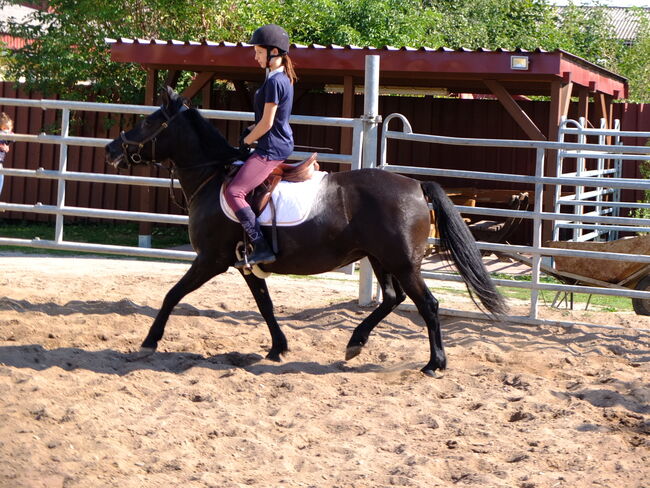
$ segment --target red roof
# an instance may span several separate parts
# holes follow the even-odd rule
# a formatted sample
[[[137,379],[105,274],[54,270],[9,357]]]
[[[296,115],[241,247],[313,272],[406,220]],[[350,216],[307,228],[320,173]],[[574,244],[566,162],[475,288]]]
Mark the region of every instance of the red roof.
[[[352,76],[356,84],[363,84],[366,55],[380,55],[380,84],[389,86],[446,88],[455,93],[491,93],[482,80],[498,80],[511,94],[532,95],[549,95],[551,82],[569,81],[595,92],[621,98],[626,97],[627,83],[625,78],[565,51],[488,50],[411,48],[338,46],[294,45],[289,51],[301,83],[341,83],[344,76]],[[112,61],[138,63],[147,68],[213,72],[217,78],[232,80],[259,80],[260,70],[254,60],[250,45],[241,43],[147,40],[122,38],[118,40],[109,39]],[[511,56],[525,56],[529,58],[529,70],[515,70],[511,68]]]
[[[25,39],[15,37],[5,34],[0,34],[0,45],[13,50],[24,48],[27,43]]]

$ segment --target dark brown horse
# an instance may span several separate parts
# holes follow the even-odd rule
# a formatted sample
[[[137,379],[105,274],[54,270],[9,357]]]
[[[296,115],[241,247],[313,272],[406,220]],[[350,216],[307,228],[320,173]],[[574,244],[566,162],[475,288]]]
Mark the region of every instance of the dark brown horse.
[[[430,346],[430,359],[421,371],[429,375],[447,366],[438,316],[438,304],[419,272],[427,244],[430,224],[428,201],[432,204],[443,251],[448,252],[468,287],[490,313],[497,315],[504,313],[506,306],[483,265],[473,237],[457,211],[440,186],[433,182],[421,182],[375,168],[330,174],[323,179],[314,205],[307,220],[296,226],[278,228],[279,250],[276,263],[264,266],[265,271],[283,274],[310,275],[329,271],[368,257],[383,292],[383,302],[354,330],[346,350],[346,359],[351,359],[360,353],[374,327],[409,295],[426,323]],[[175,167],[183,190],[189,201],[189,236],[197,256],[188,271],[167,294],[142,346],[142,352],[149,354],[155,351],[171,312],[181,299],[236,262],[235,247],[242,237],[241,225],[226,218],[220,206],[219,193],[229,163],[241,156],[239,150],[229,145],[223,136],[196,110],[187,107],[182,98],[169,88],[162,92],[162,107],[106,146],[107,162],[119,168],[165,160]],[[273,340],[267,359],[278,361],[288,350],[287,340],[276,320],[265,280],[248,273],[244,277],[269,328]]]

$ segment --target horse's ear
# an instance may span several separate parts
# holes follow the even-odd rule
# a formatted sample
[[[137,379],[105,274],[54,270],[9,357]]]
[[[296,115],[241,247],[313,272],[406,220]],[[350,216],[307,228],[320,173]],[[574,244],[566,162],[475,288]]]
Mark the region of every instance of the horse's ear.
[[[165,108],[169,108],[172,103],[178,98],[178,94],[169,86],[167,86],[161,90],[161,96],[162,104]]]

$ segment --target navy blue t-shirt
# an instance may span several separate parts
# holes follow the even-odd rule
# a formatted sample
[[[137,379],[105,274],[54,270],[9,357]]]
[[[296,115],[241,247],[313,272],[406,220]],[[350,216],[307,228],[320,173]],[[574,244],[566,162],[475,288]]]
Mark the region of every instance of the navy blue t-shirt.
[[[277,104],[277,108],[272,128],[258,140],[255,152],[272,160],[285,160],[293,151],[294,145],[292,129],[289,124],[289,118],[291,114],[294,90],[289,78],[283,71],[268,77],[262,85],[256,92],[254,100],[255,122],[257,123],[261,120],[266,102]]]

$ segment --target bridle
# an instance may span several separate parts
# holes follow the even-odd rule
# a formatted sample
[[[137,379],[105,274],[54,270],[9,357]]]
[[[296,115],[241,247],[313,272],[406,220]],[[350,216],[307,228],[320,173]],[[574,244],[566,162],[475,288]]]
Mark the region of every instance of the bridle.
[[[204,180],[198,186],[189,197],[185,193],[182,189],[184,198],[187,203],[184,205],[176,201],[174,190],[174,182],[176,171],[176,166],[172,163],[169,167],[156,161],[155,154],[155,148],[157,137],[170,125],[173,120],[185,111],[189,109],[188,105],[183,104],[177,113],[170,117],[162,106],[160,109],[166,120],[155,131],[142,141],[133,141],[126,138],[125,131],[121,131],[120,136],[122,143],[123,154],[127,161],[131,160],[132,164],[149,163],[167,170],[170,174],[170,185],[169,190],[170,198],[174,204],[182,210],[186,211],[196,195],[218,174],[214,173]],[[149,143],[152,144],[150,160],[144,160],[140,153],[144,146]],[[195,169],[218,165],[214,160],[206,163],[191,166],[185,169]],[[129,154],[128,150],[129,146],[137,146],[137,151]]]
[[[142,141],[133,141],[126,138],[125,131],[120,131],[121,144],[124,156],[126,160],[134,164],[149,163],[156,163],[155,150],[157,138],[169,125],[173,120],[185,111],[189,109],[188,105],[183,104],[177,113],[170,117],[162,106],[160,109],[166,120],[155,131]],[[152,156],[150,160],[144,160],[141,155],[141,152],[145,145],[151,142],[152,146],[151,151]],[[130,146],[137,146],[137,150],[131,153],[128,150]]]

